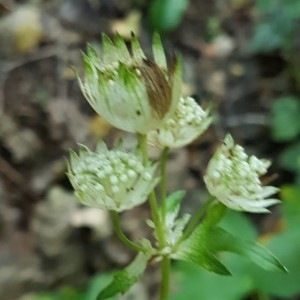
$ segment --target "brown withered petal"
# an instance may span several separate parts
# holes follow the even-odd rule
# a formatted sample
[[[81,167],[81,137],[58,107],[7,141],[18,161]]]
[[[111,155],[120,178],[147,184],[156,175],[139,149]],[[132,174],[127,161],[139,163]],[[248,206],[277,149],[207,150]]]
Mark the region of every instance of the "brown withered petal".
[[[149,104],[159,117],[163,118],[169,110],[171,104],[172,98],[172,93],[171,86],[167,80],[165,75],[162,71],[156,64],[151,61],[147,59],[143,59],[143,63],[139,67],[143,79],[145,83]]]

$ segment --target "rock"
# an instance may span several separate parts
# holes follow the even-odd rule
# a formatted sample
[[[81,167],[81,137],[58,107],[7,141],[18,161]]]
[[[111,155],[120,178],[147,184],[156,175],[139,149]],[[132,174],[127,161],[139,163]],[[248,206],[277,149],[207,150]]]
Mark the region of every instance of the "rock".
[[[32,228],[35,235],[38,249],[47,257],[54,257],[62,253],[66,246],[73,230],[73,227],[71,223],[71,219],[74,212],[77,208],[77,202],[72,193],[66,191],[58,186],[53,186],[50,190],[47,195],[45,200],[41,202],[37,205],[35,214],[33,219]]]

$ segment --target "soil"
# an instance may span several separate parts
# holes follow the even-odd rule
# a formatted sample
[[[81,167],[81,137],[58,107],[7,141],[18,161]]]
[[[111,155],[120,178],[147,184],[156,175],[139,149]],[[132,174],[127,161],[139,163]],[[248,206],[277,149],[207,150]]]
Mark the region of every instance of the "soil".
[[[84,0],[13,1],[0,2],[0,217],[0,300],[21,299],[24,295],[37,291],[52,290],[65,284],[83,288],[94,273],[124,267],[132,258],[134,253],[127,249],[114,237],[108,215],[104,212],[88,210],[77,203],[66,175],[66,161],[69,149],[77,149],[78,142],[94,148],[98,139],[103,138],[110,146],[116,137],[122,136],[128,145],[133,145],[133,137],[113,129],[94,113],[82,96],[71,65],[82,71],[81,53],[87,42],[99,47],[101,31],[112,37],[116,28],[125,39],[129,39],[131,30],[136,30],[146,53],[150,53],[151,32],[146,21],[148,6],[145,0],[139,7],[132,1],[104,0],[100,1]],[[183,55],[184,82],[184,93],[195,97],[199,103],[212,106],[216,122],[204,135],[187,147],[172,152],[169,159],[168,172],[168,191],[184,187],[188,192],[184,209],[188,211],[198,207],[199,194],[203,193],[203,175],[209,159],[222,138],[228,132],[249,151],[261,157],[272,158],[275,162],[270,173],[279,173],[277,158],[280,147],[271,141],[268,124],[268,116],[272,99],[290,87],[289,78],[283,73],[284,61],[278,53],[261,56],[251,54],[245,50],[250,39],[254,22],[253,7],[247,0],[240,8],[233,7],[228,2],[191,0],[179,25],[173,30],[162,34],[162,39],[169,57],[176,51]],[[134,240],[150,233],[144,221],[150,215],[146,204],[122,215],[122,224],[126,233]],[[159,281],[159,271],[151,266],[142,286],[151,299]],[[268,231],[272,226],[272,216],[256,216],[261,231]],[[218,21],[218,32],[210,32],[208,24],[214,20]],[[288,179],[279,178],[272,183],[278,185]],[[129,17],[134,12],[138,16],[133,22]],[[157,152],[152,149],[151,155],[157,158]]]

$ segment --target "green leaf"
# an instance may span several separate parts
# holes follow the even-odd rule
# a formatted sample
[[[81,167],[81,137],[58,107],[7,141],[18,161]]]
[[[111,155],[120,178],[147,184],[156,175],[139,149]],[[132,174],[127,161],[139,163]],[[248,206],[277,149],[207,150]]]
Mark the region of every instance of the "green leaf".
[[[101,274],[96,274],[90,281],[86,291],[85,296],[83,300],[95,300],[100,291],[111,282],[113,277],[112,273],[99,273]],[[108,299],[111,300],[115,300],[116,298],[117,297],[112,297]]]
[[[187,239],[180,243],[175,253],[172,254],[172,258],[189,262],[195,263],[199,265],[205,269],[212,272],[223,275],[230,275],[230,273],[226,267],[221,263],[217,257],[217,250],[210,246],[214,245],[209,243],[210,237],[211,239],[211,234],[217,223],[223,215],[224,211],[224,206],[220,205],[214,205],[208,212],[206,217],[203,221],[193,232]]]
[[[234,235],[245,237],[248,239],[252,240],[256,240],[258,236],[258,234],[255,228],[248,218],[247,219],[246,215],[240,212],[229,209],[228,210],[227,208],[226,213],[219,224],[221,228],[222,228]]]
[[[298,162],[300,157],[300,142],[296,142],[286,148],[285,149],[280,155],[279,158],[280,165],[287,170],[294,172],[296,172],[298,171],[300,167]]]
[[[230,274],[226,267],[217,259],[217,254],[224,251],[231,252],[244,256],[251,260],[251,261],[268,270],[275,270],[286,271],[285,267],[277,260],[275,256],[264,247],[258,243],[241,239],[221,228],[216,226],[223,214],[224,207],[220,205],[216,205],[209,210],[207,216],[188,238],[180,244],[176,252],[172,256],[173,258],[196,263],[208,270],[219,274],[226,275]]]
[[[214,228],[211,233],[211,237],[208,241],[210,248],[216,251],[222,251],[233,252],[248,258],[249,259],[260,267],[267,270],[272,271],[280,271],[287,272],[287,270],[271,252],[266,248],[260,244],[256,242],[245,240],[233,235],[221,228]]]
[[[183,190],[178,190],[169,195],[166,200],[166,207],[167,213],[174,215],[177,217],[180,207],[180,204],[185,194],[185,191]]]
[[[148,260],[149,256],[143,253],[139,253],[132,263],[124,269],[120,271],[115,274],[111,283],[99,293],[96,299],[100,300],[109,298],[119,293],[124,294],[133,284],[137,282],[143,273],[147,265]]]
[[[246,299],[246,295],[254,288],[251,279],[247,274],[246,266],[238,260],[233,260],[231,255],[231,261],[226,260],[227,264],[231,263],[229,267],[235,271],[235,276],[220,276],[202,269],[195,265],[184,262],[176,262],[173,267],[172,277],[173,285],[172,283],[173,288],[170,296],[170,300],[202,299],[211,299],[234,300]],[[245,270],[245,275],[241,273]]]
[[[153,0],[150,7],[149,14],[149,21],[152,28],[157,31],[160,32],[171,30],[175,28],[180,22],[186,9],[188,4],[188,0]]]
[[[258,24],[255,28],[253,37],[249,45],[249,50],[254,53],[259,52],[268,52],[279,49],[283,46],[284,40],[283,42],[283,37],[277,32],[275,32],[272,26],[272,24],[265,22],[267,23]],[[268,43],[265,43],[267,39]]]
[[[266,272],[254,267],[250,270],[258,290],[259,289],[266,293],[280,297],[289,298],[298,295],[300,292],[299,277],[300,279],[300,237],[299,233],[300,223],[300,189],[292,186],[284,186],[281,193],[283,202],[282,207],[283,207],[284,227],[281,233],[271,239],[268,243],[268,248],[276,253],[280,259],[287,267],[289,271],[289,274],[273,273],[271,276]]]
[[[272,138],[277,141],[290,141],[294,139],[299,134],[300,130],[300,123],[299,119],[300,109],[299,100],[294,97],[285,97],[277,99],[273,102],[271,112],[270,124],[271,128]]]

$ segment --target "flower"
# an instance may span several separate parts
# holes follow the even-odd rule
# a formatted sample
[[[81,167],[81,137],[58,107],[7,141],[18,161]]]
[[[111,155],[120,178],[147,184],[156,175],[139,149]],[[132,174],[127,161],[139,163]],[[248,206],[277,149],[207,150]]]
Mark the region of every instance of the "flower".
[[[280,202],[278,199],[265,199],[279,191],[276,187],[270,186],[263,187],[259,177],[264,175],[271,163],[267,160],[261,160],[254,156],[249,157],[241,146],[235,145],[231,135],[227,134],[224,141],[208,164],[207,173],[204,178],[208,191],[222,203],[232,209],[258,213],[270,211],[266,207],[274,204]]]
[[[178,57],[174,57],[171,67],[168,69],[165,56],[159,36],[155,34],[153,38],[153,50],[154,62],[146,58],[135,36],[132,37],[131,45],[132,55],[129,52],[123,39],[119,35],[115,35],[114,44],[106,35],[102,34],[102,57],[98,57],[95,50],[89,45],[87,53],[83,55],[84,63],[84,78],[83,82],[78,76],[80,87],[86,99],[96,112],[100,115],[109,123],[115,127],[122,130],[134,133],[146,134],[150,130],[159,128],[164,118],[174,111],[180,98],[181,90],[181,66]]]
[[[185,98],[181,98],[175,111],[170,117],[165,119],[161,127],[148,133],[147,138],[148,142],[160,148],[168,147],[171,148],[176,148],[184,146],[190,143],[204,132],[212,122],[212,117],[209,116],[209,110],[204,111],[195,101],[192,97],[187,97]]]
[[[104,142],[98,144],[97,151],[93,152],[84,146],[81,146],[79,155],[72,151],[70,154],[70,161],[68,169],[68,176],[78,198],[81,203],[88,206],[102,209],[115,211],[119,212],[130,209],[146,201],[147,197],[160,179],[153,176],[156,169],[156,165],[144,166],[140,157],[132,153],[128,153],[120,149],[108,150]]]

